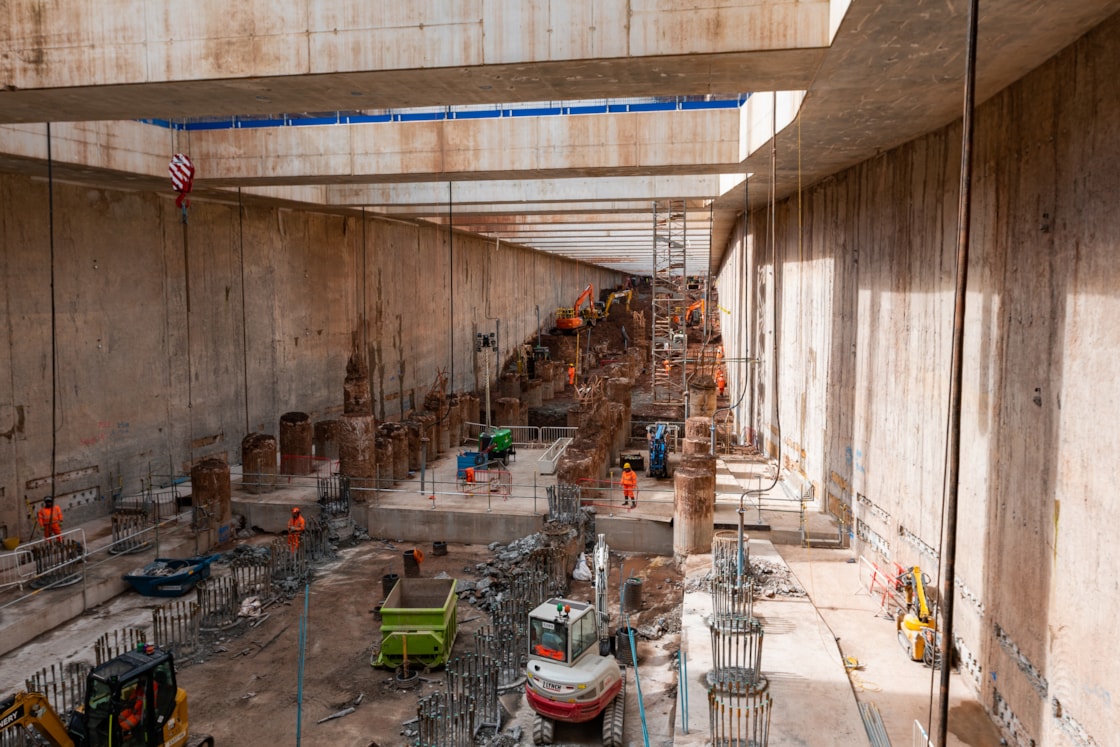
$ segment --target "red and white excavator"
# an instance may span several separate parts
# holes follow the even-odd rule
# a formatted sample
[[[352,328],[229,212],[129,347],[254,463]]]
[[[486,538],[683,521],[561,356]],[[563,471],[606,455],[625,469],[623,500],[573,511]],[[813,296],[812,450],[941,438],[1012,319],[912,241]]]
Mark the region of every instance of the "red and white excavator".
[[[600,534],[594,552],[595,601],[593,605],[564,598],[548,600],[529,613],[529,646],[525,690],[527,702],[536,714],[533,731],[534,745],[552,744],[555,722],[585,723],[602,716],[602,742],[605,747],[622,747],[625,710],[625,670],[610,652],[608,628],[607,586],[609,566],[609,552],[604,535]]]
[[[594,294],[593,284],[589,284],[577,299],[573,307],[560,307],[556,312],[554,332],[569,334],[576,332],[587,325],[586,314],[581,313],[581,306],[586,303],[590,304],[590,300]],[[591,319],[594,320],[594,314]]]

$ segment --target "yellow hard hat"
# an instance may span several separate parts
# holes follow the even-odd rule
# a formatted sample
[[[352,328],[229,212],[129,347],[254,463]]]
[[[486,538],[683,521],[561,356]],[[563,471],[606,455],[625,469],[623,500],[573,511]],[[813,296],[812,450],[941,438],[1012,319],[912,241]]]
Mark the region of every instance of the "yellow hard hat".
[[[631,467],[630,462],[629,464],[628,462],[624,464],[624,469],[630,469]]]

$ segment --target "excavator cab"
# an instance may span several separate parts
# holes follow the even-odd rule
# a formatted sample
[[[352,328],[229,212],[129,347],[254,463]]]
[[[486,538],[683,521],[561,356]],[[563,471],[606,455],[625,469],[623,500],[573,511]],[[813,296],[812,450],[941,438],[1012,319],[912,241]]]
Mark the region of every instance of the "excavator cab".
[[[84,708],[74,712],[68,728],[76,743],[93,747],[130,747],[134,745],[161,745],[187,739],[186,695],[177,689],[172,654],[147,645],[139,650],[127,652],[93,669],[88,675]]]

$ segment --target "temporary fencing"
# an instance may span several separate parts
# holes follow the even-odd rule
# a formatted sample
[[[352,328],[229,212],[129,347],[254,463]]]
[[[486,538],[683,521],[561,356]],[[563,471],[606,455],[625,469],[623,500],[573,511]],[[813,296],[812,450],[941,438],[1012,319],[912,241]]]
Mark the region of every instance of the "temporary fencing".
[[[460,491],[471,495],[486,494],[500,495],[508,498],[512,491],[512,476],[509,471],[502,469],[472,469],[469,481],[466,476],[459,483]]]

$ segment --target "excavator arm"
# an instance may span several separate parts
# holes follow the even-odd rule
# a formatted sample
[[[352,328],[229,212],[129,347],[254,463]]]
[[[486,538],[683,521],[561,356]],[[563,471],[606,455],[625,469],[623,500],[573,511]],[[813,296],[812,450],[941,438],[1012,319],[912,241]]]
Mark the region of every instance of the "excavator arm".
[[[686,325],[692,326],[692,315],[698,308],[700,312],[700,319],[702,324],[705,313],[705,303],[704,299],[700,299],[689,305],[684,316]]]
[[[582,305],[590,300],[593,294],[593,284],[589,284],[577,299],[573,307],[574,311],[578,314]]]
[[[8,744],[9,735],[17,732],[19,727],[33,731],[50,745],[71,747],[74,743],[60,717],[54,710],[45,696],[39,693],[21,691],[0,702],[0,742]]]

